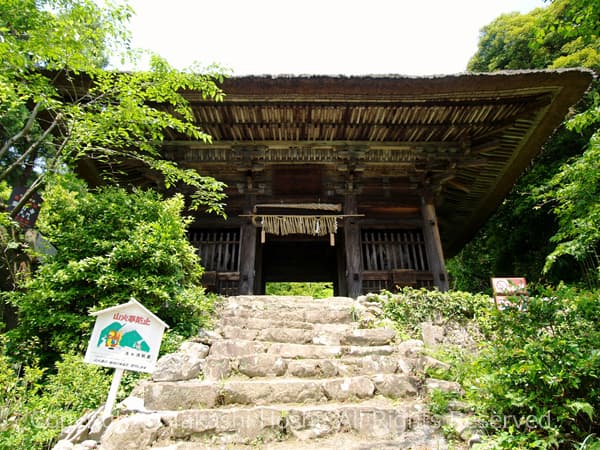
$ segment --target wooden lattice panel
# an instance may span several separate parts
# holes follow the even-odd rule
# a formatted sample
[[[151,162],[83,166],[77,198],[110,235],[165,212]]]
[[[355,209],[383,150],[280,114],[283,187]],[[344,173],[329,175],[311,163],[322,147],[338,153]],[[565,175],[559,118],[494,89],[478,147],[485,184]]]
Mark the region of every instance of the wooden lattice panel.
[[[202,264],[206,271],[227,272],[239,272],[240,256],[240,234],[238,229],[230,229],[228,230],[195,230],[190,233],[190,242],[196,248]]]
[[[362,230],[361,235],[361,246],[363,269],[365,271],[390,271],[396,269],[409,269],[415,271],[428,271],[429,267],[426,254],[424,239],[421,230]]]

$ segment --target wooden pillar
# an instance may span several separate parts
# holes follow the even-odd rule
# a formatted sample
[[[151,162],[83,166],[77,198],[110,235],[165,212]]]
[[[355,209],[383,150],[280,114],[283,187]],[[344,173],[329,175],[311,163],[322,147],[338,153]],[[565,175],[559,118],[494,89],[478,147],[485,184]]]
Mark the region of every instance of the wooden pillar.
[[[344,240],[346,259],[346,282],[347,294],[349,297],[356,298],[362,294],[362,279],[360,259],[360,229],[355,217],[348,217],[344,219]],[[356,195],[346,195],[344,203],[344,214],[356,214],[357,210]]]
[[[434,285],[441,291],[447,291],[449,288],[448,276],[446,271],[441,240],[438,227],[437,218],[434,205],[432,200],[422,197],[421,211],[423,220],[423,232],[430,271],[433,273]]]
[[[248,222],[241,226],[240,270],[239,294],[244,295],[253,294],[254,286],[255,270],[256,248],[256,240],[257,232],[256,228],[252,223]]]
[[[254,294],[256,256],[257,236],[257,229],[248,218],[245,223],[241,225],[240,236],[241,241],[240,256],[240,270],[239,293],[241,295]],[[256,195],[250,194],[246,196],[245,214],[250,214],[256,201]],[[253,182],[252,175],[249,175],[247,189],[253,190]]]
[[[240,259],[240,294],[252,294],[254,289],[254,265],[256,258],[256,227],[250,223],[246,223],[241,226]]]

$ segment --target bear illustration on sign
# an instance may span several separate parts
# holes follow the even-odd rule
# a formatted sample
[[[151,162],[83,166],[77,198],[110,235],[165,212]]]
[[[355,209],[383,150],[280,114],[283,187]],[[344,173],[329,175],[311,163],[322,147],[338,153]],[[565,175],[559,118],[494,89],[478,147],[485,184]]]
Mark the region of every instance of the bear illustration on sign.
[[[109,349],[129,348],[144,352],[150,352],[150,347],[144,338],[139,333],[132,324],[127,323],[123,324],[117,321],[115,321],[104,328],[100,333],[97,344],[98,347],[103,346]]]

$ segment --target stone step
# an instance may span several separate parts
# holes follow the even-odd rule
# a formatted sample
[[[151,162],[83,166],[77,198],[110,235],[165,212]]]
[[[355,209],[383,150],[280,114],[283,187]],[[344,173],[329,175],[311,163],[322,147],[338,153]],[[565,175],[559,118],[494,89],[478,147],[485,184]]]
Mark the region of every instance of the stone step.
[[[346,356],[339,358],[309,358],[305,359],[289,358],[263,353],[232,358],[210,357],[204,361],[203,370],[204,380],[211,381],[216,381],[224,379],[236,374],[240,374],[250,378],[287,376],[301,378],[327,378],[339,376],[369,375],[379,373],[397,373],[411,374],[416,361],[400,358],[396,355],[381,355],[373,354],[362,357]],[[166,378],[161,381],[171,381]],[[153,378],[158,381],[162,379]]]
[[[334,401],[349,401],[372,398],[378,395],[397,399],[415,398],[419,392],[419,384],[416,377],[403,374],[376,374],[369,376],[360,376],[316,379],[296,378],[259,378],[247,380],[229,380],[220,382],[208,381],[158,382],[150,383],[145,387],[144,398],[144,406],[151,410],[179,410],[212,408],[229,405],[267,405],[277,403],[325,403]]]
[[[338,309],[322,308],[312,307],[314,308],[286,309],[282,308],[277,310],[271,309],[228,308],[221,311],[221,317],[250,318],[269,319],[275,317],[279,320],[288,321],[316,323],[351,323],[356,322],[357,317],[353,311],[349,309]]]
[[[242,295],[238,296],[229,297],[225,302],[221,304],[221,308],[236,308],[245,307],[255,309],[277,309],[304,308],[320,307],[325,308],[338,309],[345,308],[350,309],[364,307],[361,303],[351,298],[345,297],[332,297],[324,299],[315,299],[309,296],[276,296],[266,295],[246,296]]]
[[[239,317],[231,316],[221,317],[216,323],[216,330],[228,326],[252,330],[261,330],[273,328],[299,329],[304,330],[312,330],[335,333],[348,331],[359,327],[359,322],[355,321],[348,323],[316,323],[303,321],[283,320],[276,319],[278,316],[275,312],[271,318]]]
[[[371,346],[351,345],[336,345],[302,344],[260,341],[236,339],[224,339],[213,342],[210,348],[209,356],[215,358],[235,358],[257,354],[265,353],[271,355],[289,359],[317,359],[338,358],[345,355],[352,356],[385,355],[390,355],[396,352],[396,345],[375,345]]]
[[[418,401],[407,401],[399,406],[385,399],[378,399],[354,403],[336,403],[321,405],[305,405],[293,406],[283,405],[236,407],[216,409],[187,410],[161,415],[162,428],[156,433],[159,437],[153,448],[167,447],[185,439],[189,447],[174,447],[194,449],[194,445],[257,445],[269,443],[268,449],[277,444],[282,448],[319,448],[331,438],[331,442],[361,442],[368,443],[367,438],[371,440],[392,440],[398,443],[405,441],[410,436],[414,446],[414,438],[418,437],[417,442],[428,442],[433,434],[431,419],[426,407]]]
[[[119,417],[110,424],[99,447],[103,450],[122,450],[127,447],[159,450],[256,449],[282,450],[311,449],[338,450],[447,449],[448,445],[440,433],[440,424],[434,422],[423,399],[426,394],[439,389],[449,392],[461,392],[458,383],[423,377],[427,368],[444,369],[444,364],[423,353],[423,342],[414,340],[400,342],[393,330],[382,328],[361,328],[361,324],[373,322],[377,314],[368,312],[364,305],[347,297],[319,300],[303,297],[238,296],[229,298],[217,307],[217,320],[213,331],[204,330],[196,339],[183,345],[177,353],[160,358],[152,380],[143,384],[143,406],[138,413]]]
[[[321,300],[315,300],[309,297],[281,297],[259,296],[240,296],[229,298],[225,303],[219,306],[218,311],[219,316],[223,318],[231,317],[244,318],[275,319],[281,321],[287,321],[317,323],[351,323],[356,321],[361,313],[366,310],[364,306],[350,298],[337,297]]]
[[[341,326],[318,324],[311,329],[280,327],[267,327],[260,329],[249,329],[238,326],[227,325],[216,329],[225,339],[244,340],[250,340],[285,343],[331,345],[381,346],[390,344],[396,337],[395,331],[386,328],[358,329],[345,324]]]
[[[438,429],[433,426],[422,425],[417,428],[406,432],[395,438],[386,440],[365,438],[351,432],[338,433],[328,437],[308,441],[304,441],[292,438],[261,444],[263,438],[258,438],[254,444],[230,444],[224,445],[185,441],[181,442],[158,443],[150,449],[155,450],[316,450],[426,450],[469,449],[468,445],[461,446],[454,443],[451,448],[446,440],[436,433]]]

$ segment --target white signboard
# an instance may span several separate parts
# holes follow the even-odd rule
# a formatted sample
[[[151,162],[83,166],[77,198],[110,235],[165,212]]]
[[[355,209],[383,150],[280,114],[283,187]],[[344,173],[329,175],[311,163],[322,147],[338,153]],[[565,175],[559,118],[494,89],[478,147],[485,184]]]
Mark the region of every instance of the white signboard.
[[[168,326],[161,320],[133,298],[128,303],[105,309],[91,314],[97,317],[88,346],[84,361],[88,363],[120,369],[153,373],[164,330]]]

